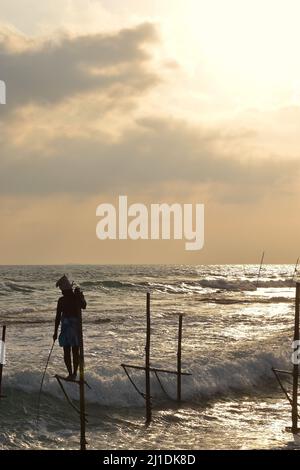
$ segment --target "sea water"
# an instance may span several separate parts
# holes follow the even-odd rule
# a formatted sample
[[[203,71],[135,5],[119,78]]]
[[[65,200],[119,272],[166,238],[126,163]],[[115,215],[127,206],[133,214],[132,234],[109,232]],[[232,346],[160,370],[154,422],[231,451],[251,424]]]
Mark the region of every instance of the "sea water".
[[[227,449],[296,448],[292,435],[284,429],[292,423],[290,406],[278,386],[270,368],[291,369],[295,287],[292,281],[294,267],[289,265],[264,265],[257,287],[258,265],[192,266],[183,265],[145,266],[4,266],[0,267],[0,324],[6,324],[6,362],[3,374],[3,393],[7,397],[0,400],[0,449],[77,449],[79,445],[79,417],[66,401],[53,375],[65,373],[61,347],[55,345],[46,374],[41,398],[39,426],[36,422],[38,395],[43,372],[52,343],[56,305],[60,292],[54,287],[57,280],[65,273],[83,289],[88,305],[83,313],[86,379],[92,389],[86,389],[88,449]],[[162,389],[155,376],[151,375],[151,390],[153,405],[153,420],[150,427],[145,427],[145,404],[124,373],[121,362],[144,366],[145,354],[146,294],[149,290],[151,294],[151,366],[176,370],[178,315],[183,313],[182,370],[193,374],[182,378],[182,405],[178,406],[176,400],[176,376],[160,374]],[[130,370],[131,376],[140,391],[144,392],[145,372]],[[65,387],[74,404],[78,406],[78,386],[70,382]]]

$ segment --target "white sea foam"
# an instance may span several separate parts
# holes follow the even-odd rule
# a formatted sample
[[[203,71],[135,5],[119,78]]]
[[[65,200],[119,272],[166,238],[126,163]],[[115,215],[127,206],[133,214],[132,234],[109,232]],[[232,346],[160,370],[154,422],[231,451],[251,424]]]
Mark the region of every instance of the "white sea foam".
[[[207,357],[207,361],[203,360],[201,364],[193,364],[190,370],[193,376],[182,376],[182,383],[183,396],[185,400],[198,402],[220,396],[228,397],[232,393],[246,394],[256,393],[269,387],[273,390],[277,386],[271,367],[290,368],[289,358],[287,353],[258,352],[247,357],[219,360],[214,364]],[[86,389],[86,398],[87,402],[107,407],[141,407],[144,403],[143,399],[132,386],[121,367],[115,368],[100,368],[92,372],[86,372],[86,380],[92,389]],[[24,370],[10,375],[6,379],[6,386],[10,391],[17,390],[36,395],[39,390],[41,378],[41,371]],[[161,380],[167,395],[162,390],[153,374],[151,374],[152,395],[154,400],[161,401],[176,397],[176,376],[165,374],[159,374]],[[45,378],[43,389],[43,393],[48,394],[57,399],[65,400],[54,376],[48,373]],[[144,391],[144,372],[131,370],[130,373],[139,390]],[[63,382],[69,396],[74,400],[78,399],[78,384]]]

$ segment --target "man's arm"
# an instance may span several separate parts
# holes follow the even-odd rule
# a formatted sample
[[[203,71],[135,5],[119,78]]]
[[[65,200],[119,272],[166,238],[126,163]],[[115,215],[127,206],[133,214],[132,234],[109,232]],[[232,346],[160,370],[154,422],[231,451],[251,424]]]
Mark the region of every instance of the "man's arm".
[[[61,303],[60,299],[59,298],[57,305],[57,311],[55,321],[55,326],[53,338],[54,342],[57,338],[57,335],[59,326],[61,319],[62,312]]]

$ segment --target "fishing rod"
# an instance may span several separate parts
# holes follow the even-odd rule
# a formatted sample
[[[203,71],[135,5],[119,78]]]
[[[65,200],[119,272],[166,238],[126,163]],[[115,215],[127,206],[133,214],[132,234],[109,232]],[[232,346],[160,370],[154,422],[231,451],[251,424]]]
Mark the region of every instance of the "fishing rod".
[[[36,422],[38,426],[40,415],[40,408],[41,396],[44,380],[45,376],[48,366],[53,350],[55,344],[55,340],[54,340],[48,356],[46,364],[42,378],[39,391],[38,403],[37,407],[37,411]]]
[[[263,263],[264,259],[265,252],[263,251],[260,263],[260,265],[257,277],[256,284],[256,289],[258,288],[258,284],[260,276]]]
[[[298,257],[296,262],[292,278],[291,283],[292,284],[293,284],[295,277],[297,273],[297,270],[299,262],[299,257]]]

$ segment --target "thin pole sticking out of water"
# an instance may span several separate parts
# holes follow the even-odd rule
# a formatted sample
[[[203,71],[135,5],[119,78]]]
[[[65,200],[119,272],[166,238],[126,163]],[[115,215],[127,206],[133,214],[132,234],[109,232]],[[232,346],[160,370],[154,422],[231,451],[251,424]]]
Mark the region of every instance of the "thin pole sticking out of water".
[[[291,285],[293,285],[294,280],[297,273],[297,270],[299,262],[299,257],[298,257],[296,262],[294,270],[293,275],[291,282]]]
[[[6,331],[6,327],[5,324],[2,328],[2,339],[0,353],[0,398],[3,397],[1,393],[2,385],[3,366],[5,358],[5,341]]]
[[[55,343],[55,339],[52,344],[52,346],[48,355],[48,356],[45,368],[43,374],[40,386],[38,398],[37,408],[37,412],[36,421],[37,425],[39,424],[40,412],[41,397],[43,385],[46,373],[51,356],[54,348]]]
[[[258,284],[260,276],[263,263],[264,259],[265,252],[263,251],[262,255],[259,269],[256,282],[256,289],[258,288]]]
[[[82,317],[81,308],[80,310],[79,316],[80,330],[80,334],[79,357],[79,366],[80,378],[79,382],[80,398],[80,450],[85,451],[86,449],[86,426],[85,419],[86,421],[85,406],[85,391],[84,386],[85,388],[84,371],[84,345],[83,340]]]
[[[150,377],[150,351],[151,329],[150,306],[150,292],[147,292],[146,309],[146,336],[145,359],[145,379],[146,385],[145,383],[146,393],[146,424],[149,425],[151,421],[152,417],[151,408],[151,400]]]
[[[181,354],[182,334],[182,324],[183,316],[181,313],[179,316],[178,339],[178,343],[177,358],[177,401],[180,402],[181,400],[181,358],[182,354]]]
[[[294,363],[293,368],[293,384],[292,407],[292,432],[296,434],[299,431],[298,426],[298,387],[299,371],[299,367],[297,363]],[[299,313],[300,291],[300,283],[297,282],[296,285],[295,311],[294,336],[294,341],[299,341]],[[294,351],[297,351],[298,347],[298,343],[294,346]]]

